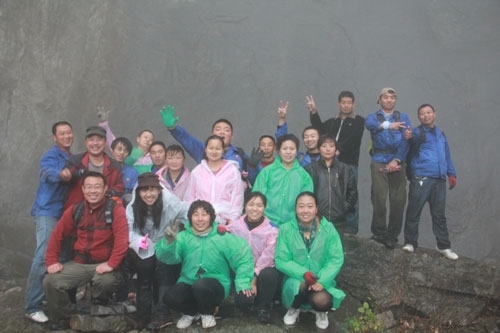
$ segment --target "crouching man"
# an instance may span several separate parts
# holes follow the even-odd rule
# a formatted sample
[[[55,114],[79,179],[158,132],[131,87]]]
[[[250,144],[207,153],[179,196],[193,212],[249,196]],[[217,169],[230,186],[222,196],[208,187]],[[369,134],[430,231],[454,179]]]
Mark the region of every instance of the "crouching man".
[[[92,281],[92,299],[94,304],[106,303],[118,287],[122,276],[119,267],[126,253],[128,246],[128,226],[123,205],[105,197],[107,189],[105,177],[97,172],[89,171],[83,176],[82,189],[84,196],[84,203],[77,203],[66,210],[56,225],[49,240],[46,255],[46,263],[47,273],[43,285],[46,296],[48,315],[51,322],[50,329],[59,330],[69,328],[69,319],[75,308],[68,295],[67,291]],[[73,248],[74,252],[74,259],[63,264],[59,262],[59,258],[63,241],[67,237],[75,237]]]

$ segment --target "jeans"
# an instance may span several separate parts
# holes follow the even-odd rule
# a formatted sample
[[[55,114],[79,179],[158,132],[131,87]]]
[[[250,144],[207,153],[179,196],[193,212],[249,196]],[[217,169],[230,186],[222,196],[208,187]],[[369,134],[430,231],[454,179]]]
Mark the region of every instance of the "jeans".
[[[45,296],[43,289],[43,280],[46,272],[45,255],[48,241],[53,230],[58,221],[58,218],[46,216],[35,216],[34,221],[36,229],[36,247],[33,260],[28,277],[25,298],[25,311],[27,314],[43,310],[42,309],[42,302]]]
[[[371,230],[374,236],[397,242],[403,224],[404,210],[406,202],[406,167],[404,163],[401,166],[401,170],[397,172],[386,173],[378,171],[385,166],[385,164],[373,162],[370,164],[372,184],[371,191],[371,199],[373,207]],[[389,195],[389,223],[386,222],[387,216],[387,212],[386,203]]]
[[[353,212],[348,212],[345,214],[345,218],[348,229],[349,227],[355,234],[358,232],[359,226],[359,195],[357,201],[356,199],[355,207],[355,211]],[[358,178],[358,166],[354,165],[348,165],[351,169],[353,172],[355,178],[356,186],[357,188]]]
[[[418,226],[423,208],[426,202],[429,202],[432,221],[433,232],[437,241],[437,245],[439,249],[449,249],[451,246],[447,227],[445,214],[446,196],[446,180],[426,177],[412,176],[410,182],[408,205],[404,230],[405,244],[412,244],[415,249],[418,245]]]

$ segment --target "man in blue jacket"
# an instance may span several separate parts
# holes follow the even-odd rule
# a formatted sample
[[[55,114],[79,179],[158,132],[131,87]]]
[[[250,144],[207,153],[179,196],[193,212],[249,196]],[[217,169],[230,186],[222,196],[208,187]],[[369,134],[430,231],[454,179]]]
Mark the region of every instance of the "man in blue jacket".
[[[45,262],[45,255],[47,244],[53,229],[63,212],[63,205],[69,190],[69,184],[61,180],[60,173],[71,155],[70,150],[73,140],[73,131],[70,123],[63,121],[55,123],[52,127],[53,138],[55,145],[42,156],[40,163],[39,184],[35,201],[31,210],[31,215],[33,216],[36,229],[36,247],[32,264],[29,274],[27,283],[25,299],[25,314],[28,319],[38,323],[48,322],[48,318],[42,310],[42,302],[44,298],[43,285],[43,280],[46,271]]]
[[[435,125],[436,113],[433,107],[429,104],[423,104],[418,109],[418,115],[421,125],[413,129],[412,138],[410,142],[410,149],[407,160],[410,166],[410,183],[408,205],[404,230],[405,242],[403,250],[412,253],[418,244],[418,226],[422,210],[426,202],[429,202],[433,228],[432,228],[437,241],[437,250],[448,259],[454,260],[458,259],[458,255],[452,251],[445,216],[446,192],[446,178],[448,177],[450,189],[456,187],[456,174],[447,140],[443,132]]]
[[[394,88],[386,87],[381,90],[378,101],[380,109],[376,112],[367,116],[365,124],[371,135],[372,143],[371,153],[372,159],[370,167],[372,183],[371,190],[371,198],[373,210],[371,229],[374,240],[385,245],[389,249],[394,249],[402,228],[404,209],[406,202],[406,181],[405,162],[408,149],[408,142],[403,135],[412,128],[408,115],[394,109],[397,101],[397,93]],[[386,203],[388,194],[390,208],[388,225],[386,221]]]

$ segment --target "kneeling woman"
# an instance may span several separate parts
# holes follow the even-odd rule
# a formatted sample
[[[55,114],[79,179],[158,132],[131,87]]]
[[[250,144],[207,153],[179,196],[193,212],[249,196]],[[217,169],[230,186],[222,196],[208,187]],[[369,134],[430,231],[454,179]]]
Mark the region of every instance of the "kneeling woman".
[[[129,239],[128,262],[131,270],[137,273],[137,317],[141,327],[148,323],[148,328],[157,329],[168,323],[169,319],[165,308],[161,300],[161,295],[167,289],[168,285],[173,285],[178,277],[180,266],[169,266],[157,261],[155,254],[155,244],[163,238],[165,228],[174,220],[183,222],[187,220],[187,214],[188,206],[169,191],[160,185],[158,178],[155,174],[149,172],[141,174],[138,178],[138,184],[133,194],[131,202],[126,209],[126,213],[129,226]],[[154,281],[158,286],[160,296],[153,297],[153,285]],[[160,299],[151,312],[153,301],[156,297]]]
[[[309,192],[302,192],[297,197],[295,206],[296,218],[280,227],[277,241],[275,262],[277,269],[284,274],[283,289],[282,294],[283,304],[288,310],[283,321],[287,325],[294,325],[300,313],[300,308],[312,308],[316,314],[316,326],[321,329],[326,329],[329,325],[327,311],[331,308],[338,308],[345,295],[343,291],[335,288],[336,284],[335,279],[343,264],[344,258],[342,244],[338,233],[332,224],[324,218],[319,219],[317,201],[313,193]]]
[[[253,257],[249,245],[241,238],[218,229],[218,225],[215,221],[215,211],[210,203],[200,200],[196,200],[191,205],[188,212],[189,223],[184,231],[177,234],[177,225],[165,229],[165,237],[156,246],[156,254],[158,259],[168,264],[182,263],[181,275],[177,283],[166,292],[164,300],[171,308],[183,313],[177,324],[177,328],[188,328],[194,320],[201,316],[203,328],[209,328],[216,325],[214,316],[216,307],[229,295],[231,283],[230,271],[235,270],[235,278],[234,282],[236,291],[251,296],[251,283],[254,273]]]

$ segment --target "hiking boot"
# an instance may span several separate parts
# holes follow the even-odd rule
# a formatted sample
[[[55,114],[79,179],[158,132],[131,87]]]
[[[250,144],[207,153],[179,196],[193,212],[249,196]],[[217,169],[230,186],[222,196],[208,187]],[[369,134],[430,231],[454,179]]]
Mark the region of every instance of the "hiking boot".
[[[328,316],[328,312],[317,312],[315,313],[316,317],[316,326],[321,329],[325,329],[328,328],[329,324]]]
[[[202,327],[206,329],[207,328],[215,327],[216,323],[215,319],[213,315],[201,315]]]
[[[284,317],[284,323],[287,325],[295,325],[295,324],[297,321],[300,314],[300,309],[290,308],[287,312]]]
[[[456,260],[459,258],[457,254],[450,249],[440,249],[436,247],[436,250],[448,259],[452,260]]]
[[[37,311],[29,314],[25,314],[25,317],[30,320],[37,323],[44,323],[48,322],[49,319],[48,318],[43,311]]]
[[[271,316],[269,311],[265,309],[260,309],[258,313],[258,320],[263,323],[268,323],[270,322],[270,318]]]
[[[412,244],[405,244],[402,248],[403,251],[411,253],[414,252],[414,248]]]
[[[194,320],[198,320],[200,317],[200,315],[198,314],[194,316],[183,314],[176,324],[177,328],[182,329],[186,328],[190,326]]]

